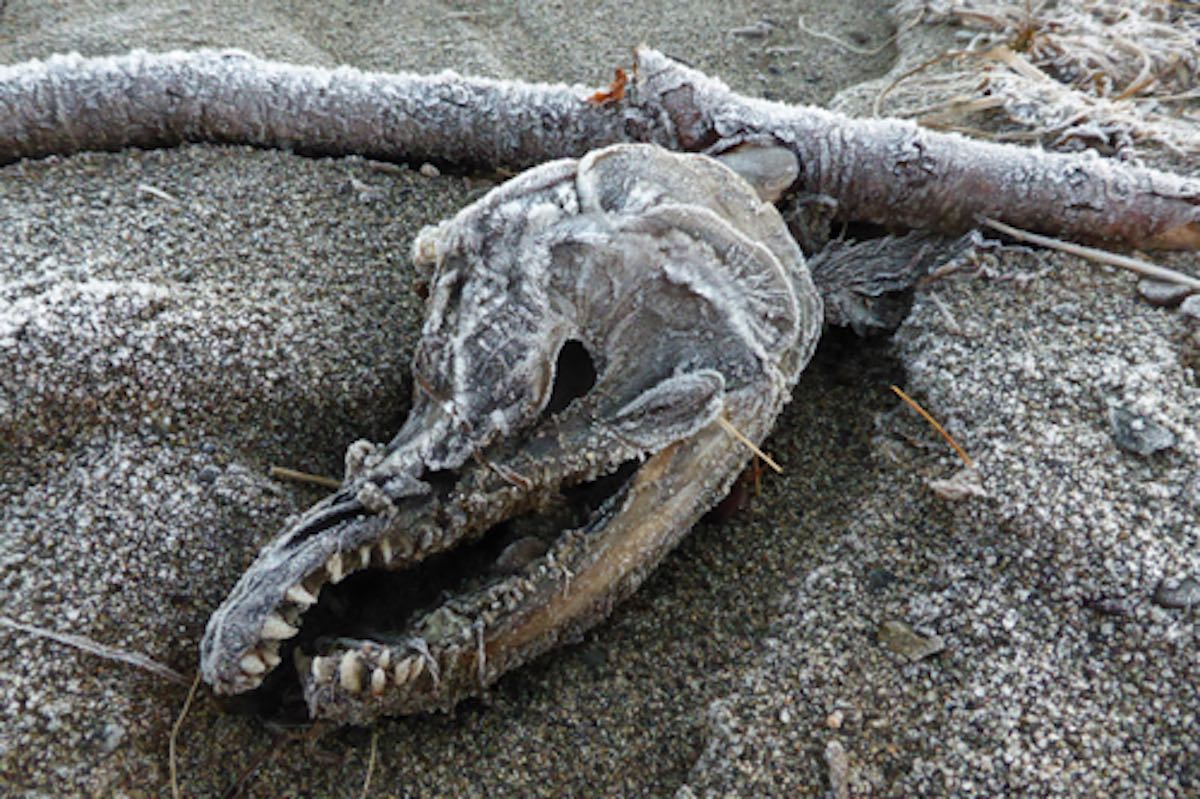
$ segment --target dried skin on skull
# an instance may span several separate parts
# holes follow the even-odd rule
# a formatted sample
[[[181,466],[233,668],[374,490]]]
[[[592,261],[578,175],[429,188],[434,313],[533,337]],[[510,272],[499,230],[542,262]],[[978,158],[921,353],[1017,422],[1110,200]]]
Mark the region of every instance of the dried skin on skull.
[[[704,156],[673,154],[647,145],[619,145],[529,170],[417,238],[413,260],[431,273],[429,308],[414,360],[414,409],[399,434],[383,448],[352,446],[344,486],[269,544],[211,620],[202,645],[203,676],[222,694],[250,692],[294,664],[308,714],[345,722],[448,706],[606,616],[736,478],[750,453],[722,428],[721,416],[757,442],[766,434],[814,347],[823,314],[800,253],[775,210],[730,169]]]

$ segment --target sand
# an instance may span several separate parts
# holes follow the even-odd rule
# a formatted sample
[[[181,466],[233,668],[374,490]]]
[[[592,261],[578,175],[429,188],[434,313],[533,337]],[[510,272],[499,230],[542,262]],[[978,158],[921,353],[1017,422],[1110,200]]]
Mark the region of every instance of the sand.
[[[1195,795],[1200,789],[1195,610],[1161,608],[1150,599],[1159,580],[1200,574],[1200,430],[1195,323],[1137,299],[1131,279],[1063,257],[1015,251],[933,285],[893,342],[829,335],[768,445],[787,473],[766,479],[751,508],[723,524],[702,523],[634,598],[582,642],[544,657],[448,715],[386,720],[369,729],[280,731],[223,710],[203,691],[181,729],[178,775],[185,796],[224,796],[244,776],[243,796],[359,796],[374,739],[373,796],[820,796],[835,788],[825,752],[834,740],[844,753],[850,795]],[[412,235],[487,190],[485,181],[351,159],[323,160],[240,148],[195,147],[52,159],[0,168],[0,579],[4,616],[141,652],[191,676],[204,622],[262,543],[320,492],[269,479],[270,463],[336,475],[347,441],[388,438],[408,407],[407,363],[422,313],[406,258]],[[867,58],[799,33],[796,16],[870,47],[892,32],[887,3],[607,4],[581,13],[573,4],[277,3],[0,5],[0,63],[74,50],[88,54],[201,46],[237,47],[296,62],[601,83],[643,41],[721,77],[742,92],[795,102],[829,102],[837,91],[882,75],[897,64],[894,46]],[[0,629],[0,795],[167,796],[167,739],[187,688],[17,631]],[[979,462],[987,497],[947,503],[926,484],[958,469],[953,454],[886,390],[901,383],[946,423]],[[1111,430],[1111,409],[1124,408],[1172,431],[1174,447],[1146,458],[1117,448]],[[944,642],[942,653],[911,664],[876,640],[884,621],[901,621]]]

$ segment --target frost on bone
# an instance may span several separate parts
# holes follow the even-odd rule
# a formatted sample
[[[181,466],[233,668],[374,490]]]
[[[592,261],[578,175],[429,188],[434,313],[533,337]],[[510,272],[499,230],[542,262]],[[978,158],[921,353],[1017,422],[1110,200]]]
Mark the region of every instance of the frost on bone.
[[[488,494],[450,508],[423,481],[430,472],[446,470],[477,474],[520,460],[533,444],[561,461],[537,459],[536,489],[558,493],[558,481],[605,473],[694,438],[696,456],[672,511],[654,524],[671,527],[623,560],[621,569],[589,586],[598,595],[555,617],[558,627],[596,623],[596,612],[633,590],[653,565],[735,478],[749,452],[714,423],[720,413],[758,441],[766,433],[816,344],[822,309],[798,249],[775,211],[729,169],[706,157],[674,154],[649,145],[616,145],[577,161],[557,161],[528,171],[417,238],[413,259],[431,275],[430,301],[415,359],[412,416],[390,444],[380,450],[353,444],[348,482],[337,496],[320,504],[266,548],[210,622],[202,648],[205,677],[226,693],[253,687],[260,675],[243,673],[281,597],[310,575],[356,568],[358,549],[400,529],[405,536],[426,517],[449,520],[433,545],[441,552],[488,510]],[[465,678],[455,670],[456,627],[430,650],[442,655],[443,677],[430,696],[406,698],[398,686],[389,706],[402,711],[444,705],[548,647],[564,633],[554,625],[509,651],[494,651]],[[540,420],[553,386],[557,353],[568,339],[580,342],[593,360],[598,379],[591,393],[544,425]],[[346,685],[303,675],[312,712],[342,719],[361,719],[380,712],[380,705],[362,705]],[[498,493],[511,496],[525,480],[513,471]],[[459,625],[471,635],[492,635],[485,620]],[[313,666],[315,676],[329,673],[327,658]]]

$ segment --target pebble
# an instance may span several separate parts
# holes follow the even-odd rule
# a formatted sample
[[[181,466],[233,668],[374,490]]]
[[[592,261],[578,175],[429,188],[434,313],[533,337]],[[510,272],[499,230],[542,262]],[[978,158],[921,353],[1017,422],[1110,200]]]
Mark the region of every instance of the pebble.
[[[1161,607],[1172,609],[1186,609],[1200,604],[1200,580],[1190,576],[1177,581],[1173,588],[1167,579],[1160,580],[1153,595],[1153,601]]]
[[[202,468],[197,475],[197,480],[201,483],[206,484],[210,484],[214,483],[221,473],[221,469],[216,466],[209,464]]]
[[[1200,293],[1189,295],[1179,306],[1180,313],[1193,320],[1200,320]]]
[[[945,647],[944,641],[938,635],[924,636],[916,632],[908,625],[900,621],[890,620],[883,622],[878,631],[878,642],[893,652],[906,658],[912,663],[941,652]]]
[[[829,770],[829,776],[831,792],[835,799],[849,799],[849,761],[844,747],[838,740],[832,740],[825,746],[824,757]]]
[[[1181,284],[1149,279],[1144,279],[1138,282],[1138,293],[1151,304],[1160,307],[1175,308],[1194,291],[1189,287]]]
[[[1174,446],[1177,438],[1171,431],[1145,417],[1120,407],[1110,409],[1109,415],[1112,435],[1115,442],[1120,448],[1143,456],[1148,456]]]

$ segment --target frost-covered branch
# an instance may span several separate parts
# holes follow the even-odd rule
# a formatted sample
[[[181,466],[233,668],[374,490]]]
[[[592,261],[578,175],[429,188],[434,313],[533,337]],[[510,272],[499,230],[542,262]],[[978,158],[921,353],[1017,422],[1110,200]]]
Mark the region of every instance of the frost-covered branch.
[[[350,68],[332,70],[268,62],[243,53],[209,51],[96,58],[65,56],[0,68],[0,162],[79,150],[168,146],[188,140],[241,143],[329,155],[355,153],[388,160],[428,160],[516,168],[585,152],[618,141],[653,141],[676,149],[720,153],[746,142],[781,144],[796,153],[801,171],[793,190],[832,196],[844,218],[955,233],[972,228],[983,215],[1019,227],[1073,239],[1152,248],[1200,249],[1200,181],[1086,155],[1063,155],[934,132],[903,121],[852,119],[820,109],[767,102],[738,95],[719,82],[651,50],[641,50],[634,84],[599,104],[586,88],[461,77],[452,73],[429,76],[369,73]]]
[[[462,77],[450,72],[434,75],[371,73],[348,67],[329,69],[268,61],[243,52],[203,50],[157,54],[137,51],[122,56],[87,58],[74,54],[0,67],[0,165],[20,158],[132,147],[157,148],[187,142],[237,143],[326,155],[359,154],[384,160],[430,160],[522,168],[554,158],[576,155],[625,138],[621,111],[587,103],[587,88]]]

